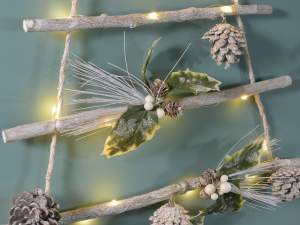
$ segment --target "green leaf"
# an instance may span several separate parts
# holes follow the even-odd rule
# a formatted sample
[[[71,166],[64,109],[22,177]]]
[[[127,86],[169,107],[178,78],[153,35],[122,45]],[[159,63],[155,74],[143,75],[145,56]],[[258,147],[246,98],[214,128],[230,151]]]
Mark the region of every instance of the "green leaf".
[[[228,193],[219,197],[217,201],[211,206],[204,210],[204,212],[206,215],[216,213],[223,213],[227,211],[237,211],[243,207],[245,201],[242,196],[232,193]]]
[[[228,174],[240,171],[257,165],[263,162],[267,159],[267,151],[265,150],[263,142],[264,142],[264,137],[262,136],[250,143],[240,150],[230,155],[225,156],[223,165],[220,169],[221,173],[224,174]]]
[[[169,94],[173,96],[179,96],[198,95],[199,93],[203,93],[211,91],[219,91],[220,89],[221,82],[217,80],[205,73],[195,72],[192,71],[188,69],[184,71],[181,71],[173,72],[170,77],[167,81],[168,86],[171,88],[171,92]]]
[[[153,52],[156,45],[160,40],[160,38],[156,40],[155,40],[152,45],[148,51],[147,55],[142,68],[142,75],[144,79],[145,84],[148,86],[149,86],[149,81],[147,77],[147,69],[152,57]]]
[[[159,128],[158,120],[156,112],[149,111],[145,111],[143,106],[133,106],[126,111],[114,125],[110,134],[106,140],[103,152],[103,154],[109,158],[110,157],[121,155],[136,149],[140,145],[144,142],[149,140],[153,137],[155,133]]]

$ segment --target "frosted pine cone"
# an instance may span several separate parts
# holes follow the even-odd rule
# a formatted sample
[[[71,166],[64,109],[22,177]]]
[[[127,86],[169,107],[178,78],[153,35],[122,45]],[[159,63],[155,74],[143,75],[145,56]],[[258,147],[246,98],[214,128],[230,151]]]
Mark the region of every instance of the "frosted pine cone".
[[[170,102],[166,104],[164,109],[166,113],[166,115],[171,116],[169,117],[175,118],[182,115],[183,113],[183,108],[181,104],[177,101],[174,101]]]
[[[278,197],[283,201],[291,201],[295,199],[300,198],[300,168],[296,167],[284,167],[279,169],[274,173],[273,173],[270,179],[271,179],[272,185],[272,193],[273,195]]]
[[[191,183],[192,188],[199,189],[199,188],[203,188],[209,184],[212,184],[216,182],[218,177],[217,178],[217,174],[216,170],[210,169],[206,169],[198,179],[194,179],[193,182],[194,183]]]
[[[150,88],[154,97],[158,99],[160,99],[164,98],[167,94],[169,90],[168,85],[163,81],[159,79],[155,79],[153,83],[151,83]]]
[[[239,62],[239,56],[243,54],[241,49],[246,47],[246,42],[245,38],[244,33],[241,29],[235,27],[227,23],[221,23],[216,25],[203,35],[202,39],[207,39],[212,44],[211,51],[212,58],[215,60],[218,65],[224,64],[225,69],[229,68],[231,64]]]
[[[148,219],[152,222],[151,225],[193,225],[190,221],[190,217],[187,213],[187,212],[184,208],[180,206],[175,204],[173,205],[169,203],[167,203],[154,212],[153,216],[152,216]]]
[[[36,188],[33,192],[25,192],[13,201],[13,206],[10,211],[9,225],[57,225],[59,220],[60,220],[59,207],[50,196],[46,195],[41,189]]]

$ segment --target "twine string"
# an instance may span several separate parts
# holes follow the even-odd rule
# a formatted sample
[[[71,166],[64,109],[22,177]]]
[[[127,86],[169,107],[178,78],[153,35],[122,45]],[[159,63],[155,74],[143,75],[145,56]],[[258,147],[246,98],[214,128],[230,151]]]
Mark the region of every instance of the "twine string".
[[[255,94],[254,97],[255,102],[257,106],[261,120],[262,121],[265,138],[265,142],[268,152],[268,159],[272,159],[273,158],[272,153],[272,147],[270,141],[270,130],[269,125],[265,111],[265,109],[259,94]],[[245,53],[245,59],[248,71],[248,75],[250,80],[250,83],[255,83],[255,76],[248,44],[246,37],[244,34],[245,38],[244,36],[246,42]],[[239,13],[239,4],[240,6],[239,0],[233,0],[234,8],[236,15],[238,27],[241,29],[245,32],[245,28],[243,22]]]
[[[56,131],[59,124],[59,119],[62,113],[63,101],[63,89],[65,78],[65,69],[70,50],[71,36],[71,32],[67,32],[65,40],[65,45],[60,65],[59,74],[59,79],[57,87],[57,102],[55,116],[55,129]],[[55,155],[57,147],[58,136],[58,132],[55,132],[52,136],[51,140],[50,149],[50,153],[49,157],[48,166],[45,178],[45,193],[49,195],[51,191],[51,180],[53,172],[55,159]],[[77,4],[78,0],[72,0],[71,3],[70,17],[72,17],[76,16],[77,8]]]

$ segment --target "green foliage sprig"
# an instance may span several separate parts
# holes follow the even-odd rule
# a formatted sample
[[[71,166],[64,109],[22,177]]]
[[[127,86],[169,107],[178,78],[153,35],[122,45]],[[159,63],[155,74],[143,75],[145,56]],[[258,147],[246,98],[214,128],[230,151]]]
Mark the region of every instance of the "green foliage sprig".
[[[152,139],[159,127],[159,119],[165,115],[172,117],[172,118],[177,117],[182,114],[183,109],[178,100],[187,96],[197,95],[212,91],[219,91],[220,89],[221,82],[217,80],[205,73],[198,72],[194,72],[188,69],[173,72],[165,80],[155,79],[152,83],[147,76],[147,70],[152,58],[154,48],[157,44],[159,40],[158,38],[152,45],[148,52],[142,68],[142,76],[145,84],[151,91],[151,95],[145,97],[145,106],[129,106],[127,112],[125,112],[113,126],[111,131],[105,143],[103,154],[107,157],[119,156],[134,150],[144,142]]]

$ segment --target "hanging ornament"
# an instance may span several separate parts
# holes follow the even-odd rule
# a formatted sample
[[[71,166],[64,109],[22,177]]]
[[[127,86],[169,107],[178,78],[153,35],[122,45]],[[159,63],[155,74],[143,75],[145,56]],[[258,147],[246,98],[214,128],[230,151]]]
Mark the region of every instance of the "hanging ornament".
[[[60,219],[59,209],[59,205],[54,202],[53,198],[44,193],[41,189],[37,188],[32,192],[25,192],[18,197],[13,201],[13,206],[10,211],[9,225],[57,225]]]
[[[246,42],[243,30],[239,28],[235,27],[228,23],[227,23],[225,18],[223,18],[223,22],[216,25],[203,35],[202,39],[208,40],[212,45],[211,49],[211,53],[212,57],[216,62],[219,66],[223,64],[225,69],[228,69],[232,63],[233,64],[239,62],[239,57],[243,54],[241,49],[246,47]]]
[[[270,179],[272,184],[272,191],[273,195],[278,197],[283,201],[291,201],[295,199],[300,198],[300,168],[294,167],[283,167],[279,169],[274,173],[273,173]]]
[[[167,203],[154,212],[154,214],[148,219],[151,221],[151,225],[192,225],[190,216],[186,213],[189,213],[182,207],[174,203]]]

